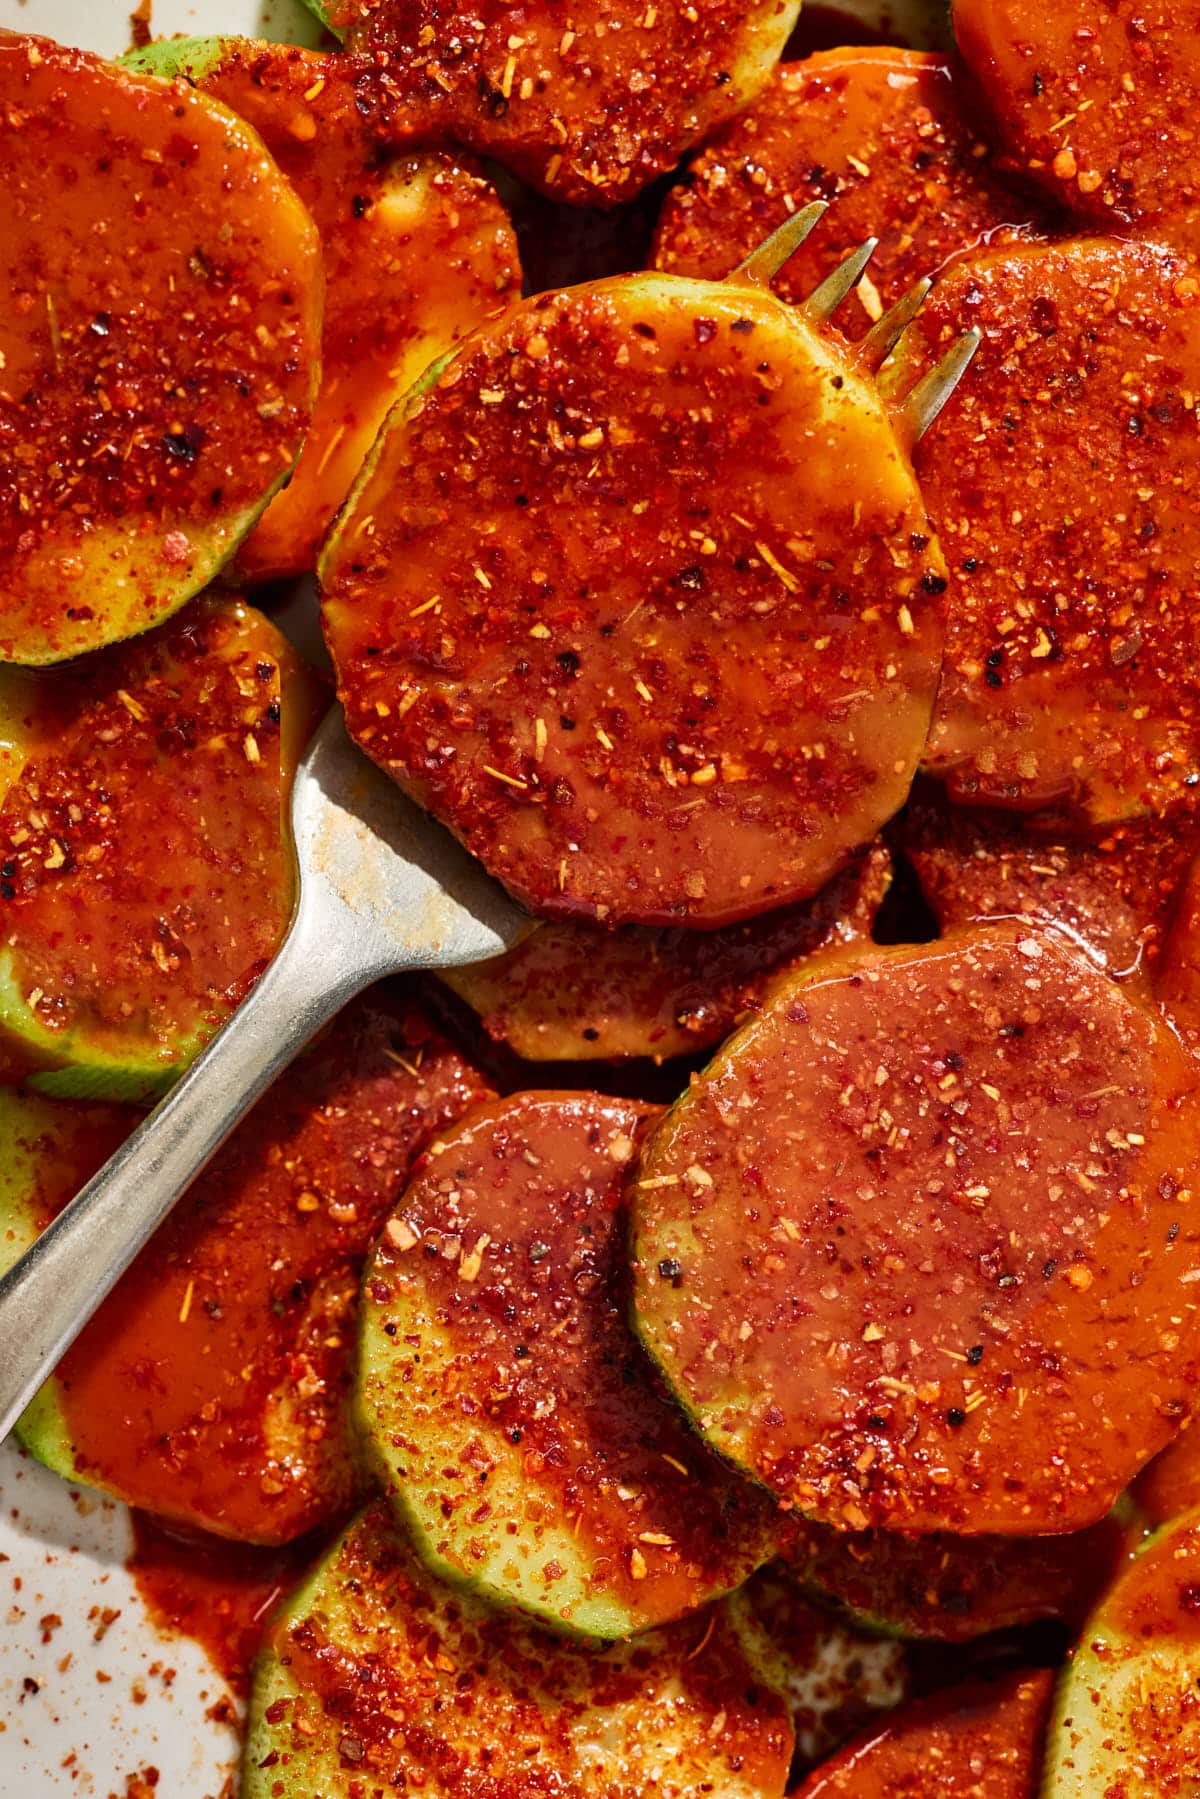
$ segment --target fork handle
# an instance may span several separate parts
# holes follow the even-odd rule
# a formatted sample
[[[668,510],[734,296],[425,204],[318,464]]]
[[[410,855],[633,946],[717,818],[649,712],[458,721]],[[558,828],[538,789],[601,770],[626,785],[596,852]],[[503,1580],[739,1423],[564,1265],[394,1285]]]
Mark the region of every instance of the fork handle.
[[[242,1005],[163,1100],[0,1281],[0,1441],[4,1437],[85,1324],[180,1197],[253,1104],[318,1030],[380,971],[362,967],[302,903],[281,950]]]

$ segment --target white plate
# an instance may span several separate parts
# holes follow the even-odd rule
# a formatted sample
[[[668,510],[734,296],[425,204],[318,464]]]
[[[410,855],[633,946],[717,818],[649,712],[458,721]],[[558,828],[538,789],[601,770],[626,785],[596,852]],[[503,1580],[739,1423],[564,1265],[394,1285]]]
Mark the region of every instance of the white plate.
[[[149,1618],[124,1563],[132,1539],[126,1509],[66,1484],[8,1446],[0,1446],[0,1794],[5,1799],[53,1799],[69,1794],[95,1799],[124,1799],[157,1769],[156,1799],[229,1799],[237,1756],[236,1732],[205,1716],[227,1690],[201,1650],[189,1640],[161,1635]],[[240,33],[311,44],[319,34],[314,20],[296,0],[154,0],[151,24],[154,35]],[[130,48],[132,0],[0,0],[0,27],[37,32],[111,56]],[[837,0],[841,10],[870,20],[903,19],[917,42],[943,12],[939,0]]]
[[[318,40],[321,31],[313,15],[297,0],[152,0],[150,28],[154,36],[235,33],[310,44]],[[130,49],[132,42],[130,16],[138,0],[0,0],[0,28],[38,33],[109,56],[117,56]]]

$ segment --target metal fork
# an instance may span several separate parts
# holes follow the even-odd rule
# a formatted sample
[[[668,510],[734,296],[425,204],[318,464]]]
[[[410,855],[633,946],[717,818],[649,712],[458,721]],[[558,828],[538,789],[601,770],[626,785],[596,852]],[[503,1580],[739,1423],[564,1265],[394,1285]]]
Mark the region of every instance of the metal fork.
[[[339,708],[321,724],[297,772],[290,809],[298,872],[298,902],[284,944],[248,998],[158,1106],[0,1281],[0,1439],[7,1432],[92,1313],[246,1112],[328,1020],[365,987],[393,972],[459,966],[503,953],[528,929],[529,919],[466,851],[357,750],[348,737]]]
[[[330,1018],[372,982],[400,971],[458,967],[498,955],[518,941],[531,921],[477,862],[353,746],[337,708],[321,725],[296,775],[291,812],[298,876],[297,910],[281,949],[251,994],[157,1108],[0,1281],[0,1439],[5,1436],[56,1363],[180,1197],[258,1098]],[[915,442],[944,406],[974,353],[979,333],[968,333],[900,404],[901,429]],[[741,284],[767,285],[827,209],[820,201],[789,220],[728,278]],[[929,290],[925,281],[880,320],[859,350],[865,366],[873,369],[893,349]],[[871,239],[820,284],[802,309],[815,319],[828,318],[858,280],[875,245]]]
[[[916,445],[939,416],[968,369],[983,339],[978,329],[972,328],[959,336],[934,367],[925,372],[892,408],[893,424],[908,450]],[[829,202],[814,201],[785,221],[725,278],[728,283],[768,287],[814,230],[829,209]],[[927,277],[918,281],[875,323],[853,352],[861,368],[873,375],[899,347],[904,334],[915,319],[934,283]],[[817,324],[828,322],[865,273],[880,240],[871,237],[846,256],[797,308],[802,316]]]

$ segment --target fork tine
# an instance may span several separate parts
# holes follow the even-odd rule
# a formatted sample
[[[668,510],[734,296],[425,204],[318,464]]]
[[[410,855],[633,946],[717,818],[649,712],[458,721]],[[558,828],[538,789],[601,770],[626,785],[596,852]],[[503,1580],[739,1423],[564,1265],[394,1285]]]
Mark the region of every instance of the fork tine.
[[[918,313],[933,285],[931,277],[924,277],[914,284],[871,328],[860,343],[859,352],[862,363],[870,371],[876,370],[893,350],[905,330]]]
[[[768,286],[808,237],[828,209],[828,202],[815,201],[787,219],[725,277],[726,281],[742,285]]]
[[[801,309],[809,318],[821,321],[828,320],[847,297],[862,276],[878,244],[878,238],[870,237],[846,258],[810,294]]]
[[[918,443],[938,417],[969,367],[982,341],[982,332],[973,327],[959,337],[935,367],[927,372],[913,387],[901,402],[898,411],[898,421],[913,446]]]

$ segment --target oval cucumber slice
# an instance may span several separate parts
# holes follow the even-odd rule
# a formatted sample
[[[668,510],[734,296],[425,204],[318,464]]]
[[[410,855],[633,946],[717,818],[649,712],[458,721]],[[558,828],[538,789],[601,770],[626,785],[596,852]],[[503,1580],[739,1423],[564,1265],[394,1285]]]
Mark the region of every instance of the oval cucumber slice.
[[[294,768],[324,698],[321,684],[271,622],[238,601],[213,599],[132,642],[51,671],[0,670],[0,1044],[33,1085],[59,1098],[154,1099],[170,1085],[229,1014],[273,955],[291,914],[295,873],[285,820]]]
[[[773,1507],[708,1454],[663,1391],[627,1324],[622,1181],[651,1108],[589,1093],[522,1093],[475,1111],[430,1146],[365,1271],[360,1321],[358,1411],[368,1449],[416,1549],[436,1572],[562,1629],[601,1639],[622,1637],[679,1616],[738,1584],[773,1552]]]
[[[1074,1656],[1061,1676],[1053,1714],[1042,1799],[1184,1799],[1200,1790],[1200,1513],[1195,1510],[1153,1535],[1112,1586],[1087,1623]]]
[[[386,1507],[377,1504],[358,1518],[274,1620],[255,1675],[241,1799],[355,1799],[385,1791],[419,1791],[425,1799],[562,1794],[577,1799],[682,1799],[783,1799],[793,1747],[784,1700],[759,1682],[738,1647],[725,1607],[600,1652],[540,1630],[433,1579],[391,1524]]]
[[[807,1516],[840,1530],[887,1527],[912,1534],[1057,1535],[1098,1523],[1189,1407],[1196,1374],[1195,1301],[1185,1279],[1200,1246],[1188,1196],[1200,1170],[1197,1069],[1159,1018],[1051,932],[1006,920],[959,931],[927,946],[849,950],[785,981],[646,1138],[633,1186],[635,1307],[641,1337],[710,1444]]]
[[[318,380],[322,282],[320,247],[312,220],[254,131],[231,111],[182,83],[169,83],[44,39],[7,34],[0,43],[0,103],[9,125],[0,144],[0,185],[10,198],[0,290],[0,347],[6,371],[0,410],[4,432],[29,453],[7,486],[0,542],[0,661],[32,665],[58,662],[141,633],[173,614],[227,563],[296,462],[310,418]]]
[[[434,385],[392,412],[320,555],[323,620],[351,733],[363,749],[455,833],[534,913],[560,921],[715,929],[813,897],[902,806],[924,745],[942,655],[944,567],[891,415],[846,349],[761,288],[642,272],[535,295],[469,335]],[[663,729],[670,718],[687,720],[686,743]]]
[[[321,378],[311,425],[296,470],[237,553],[236,573],[250,582],[281,578],[312,568],[322,538],[344,499],[391,404],[457,339],[520,296],[521,277],[515,232],[492,184],[474,160],[446,150],[400,150],[381,115],[387,91],[373,87],[365,60],[246,38],[166,40],[128,60],[160,74],[183,75],[252,125],[307,208],[320,234],[326,276]]]
[[[694,1053],[719,1042],[759,1004],[772,984],[827,947],[867,939],[891,881],[891,857],[881,842],[866,848],[812,900],[713,932],[633,926],[605,932],[577,922],[540,923],[514,949],[491,961],[441,973],[439,979],[475,1010],[489,1036],[507,1043],[517,1055],[535,1062],[647,1057],[657,1061]]]

